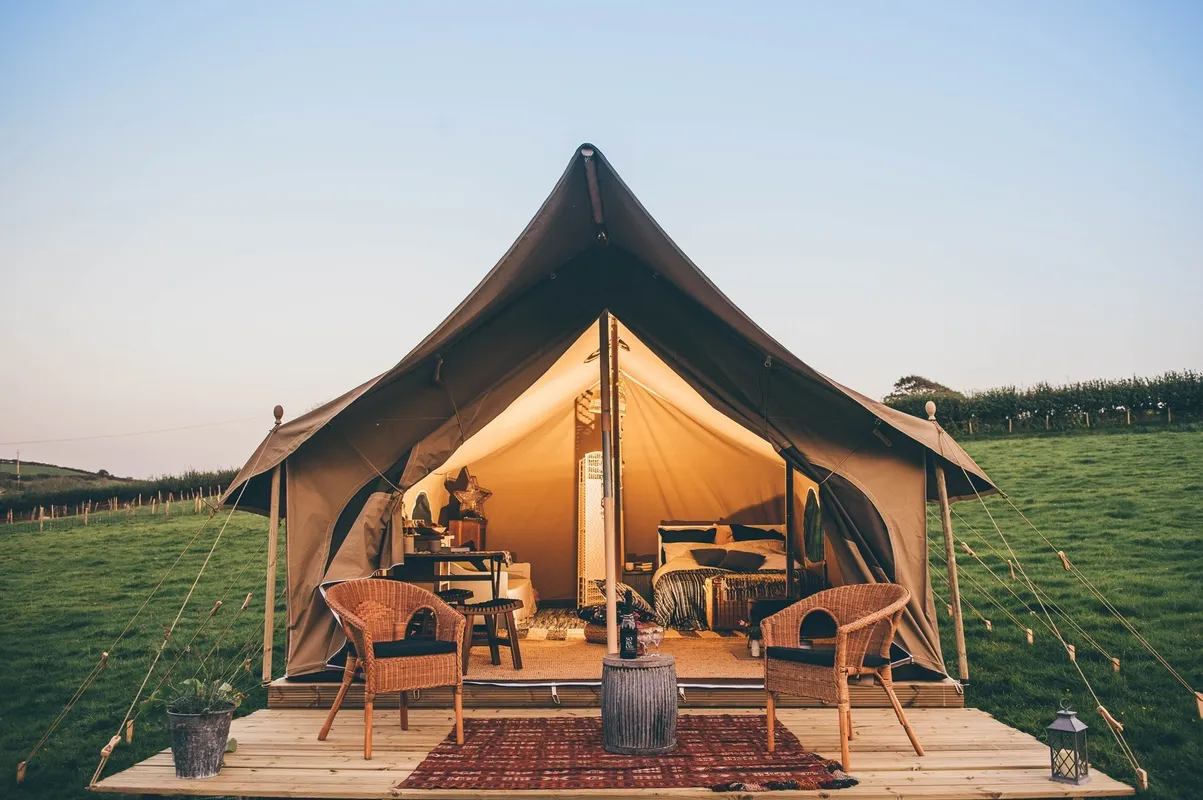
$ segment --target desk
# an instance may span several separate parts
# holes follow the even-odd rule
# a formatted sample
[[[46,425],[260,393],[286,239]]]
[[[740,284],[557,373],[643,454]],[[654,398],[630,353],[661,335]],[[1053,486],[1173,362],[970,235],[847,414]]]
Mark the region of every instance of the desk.
[[[388,577],[412,583],[435,583],[452,579],[456,582],[479,581],[487,581],[491,583],[493,600],[499,597],[501,575],[506,556],[504,551],[477,551],[463,552],[439,551],[406,554],[404,562],[394,567]],[[439,569],[443,563],[467,562],[483,572],[479,575],[439,575]]]

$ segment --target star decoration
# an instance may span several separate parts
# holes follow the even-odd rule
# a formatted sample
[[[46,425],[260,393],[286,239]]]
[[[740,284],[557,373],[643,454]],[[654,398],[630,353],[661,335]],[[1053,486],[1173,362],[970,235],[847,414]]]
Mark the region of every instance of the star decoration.
[[[486,500],[491,496],[492,492],[480,486],[477,478],[469,474],[466,489],[455,489],[453,493],[460,506],[461,515],[468,517],[484,518],[481,507]]]

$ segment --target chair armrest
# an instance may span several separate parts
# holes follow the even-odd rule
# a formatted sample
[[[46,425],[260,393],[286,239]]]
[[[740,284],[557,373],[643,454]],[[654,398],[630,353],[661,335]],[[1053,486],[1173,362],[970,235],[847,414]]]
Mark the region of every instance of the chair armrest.
[[[344,610],[340,615],[344,632],[355,646],[357,656],[369,664],[374,661],[374,642],[369,627],[366,622],[354,614]]]
[[[431,606],[435,616],[435,638],[441,641],[462,642],[466,622],[464,616],[447,604],[439,601],[437,605]]]

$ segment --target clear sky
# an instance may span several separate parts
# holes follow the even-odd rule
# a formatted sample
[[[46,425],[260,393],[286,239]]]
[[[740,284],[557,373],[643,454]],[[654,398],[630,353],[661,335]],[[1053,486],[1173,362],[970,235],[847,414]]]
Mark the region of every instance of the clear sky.
[[[711,3],[71,3],[0,0],[0,442],[71,438],[241,420],[187,432],[21,446],[22,457],[135,475],[240,465],[269,426],[277,401],[290,418],[390,367],[443,318],[503,253],[543,200],[580,142],[596,143],[663,227],[733,301],[802,359],[840,381],[880,398],[902,374],[919,373],[961,389],[1203,368],[1203,6],[1193,2]]]

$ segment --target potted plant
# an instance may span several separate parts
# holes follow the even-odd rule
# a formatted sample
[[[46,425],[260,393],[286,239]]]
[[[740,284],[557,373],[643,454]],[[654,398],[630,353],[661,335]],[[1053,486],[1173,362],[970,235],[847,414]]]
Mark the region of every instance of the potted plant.
[[[233,713],[246,695],[234,689],[228,682],[202,680],[194,677],[171,686],[165,697],[154,694],[145,704],[165,706],[172,733],[171,749],[177,778],[202,779],[216,776],[221,769],[223,755],[226,750]]]
[[[762,633],[760,624],[741,621],[740,626],[747,636],[749,649],[753,658],[759,658],[761,655],[761,645]]]

